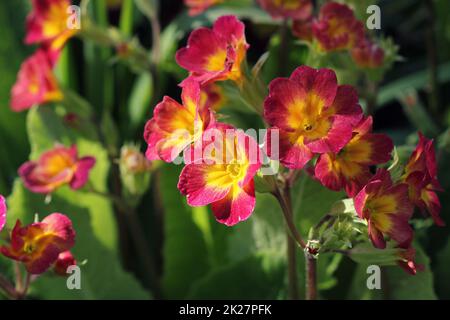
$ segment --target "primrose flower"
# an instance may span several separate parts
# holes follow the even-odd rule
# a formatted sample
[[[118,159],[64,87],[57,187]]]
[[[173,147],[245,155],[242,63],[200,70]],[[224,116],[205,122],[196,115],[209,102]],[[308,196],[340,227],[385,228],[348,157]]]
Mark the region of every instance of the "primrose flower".
[[[435,151],[433,143],[433,140],[428,139],[419,132],[419,142],[416,148],[413,152],[408,162],[405,167],[405,172],[402,178],[405,183],[409,185],[409,196],[411,201],[424,212],[426,211],[430,214],[434,221],[439,226],[444,226],[445,224],[439,215],[441,208],[440,202],[436,192],[442,190],[437,178],[437,166],[435,156]]]
[[[32,274],[40,274],[46,271],[57,259],[60,253],[72,248],[75,242],[75,232],[72,226],[71,220],[65,215],[58,213],[52,213],[41,221],[23,227],[19,219],[12,231],[10,245],[0,247],[0,252],[5,256],[14,260],[24,263],[27,271]]]
[[[313,157],[314,153],[337,153],[351,140],[353,127],[362,119],[362,110],[358,103],[357,91],[350,86],[338,85],[335,73],[329,69],[321,69],[317,70],[306,66],[301,66],[295,70],[289,78],[278,78],[272,81],[269,86],[269,94],[264,103],[264,116],[269,125],[273,126],[270,130],[279,129],[279,150],[280,162],[287,167],[293,169],[301,169]],[[268,146],[268,156],[273,157],[271,153],[273,141],[267,141]]]
[[[24,42],[28,44],[37,43],[41,43],[51,51],[53,52],[58,51],[63,47],[67,40],[76,34],[78,30],[74,28],[69,28],[68,25],[69,14],[67,11],[71,4],[69,0],[32,0],[33,11],[29,15],[27,18],[27,34]]]
[[[190,34],[187,47],[182,48],[176,52],[176,60],[179,65],[190,72],[191,77],[202,84],[213,81],[226,80],[232,80],[240,84],[243,80],[243,75],[241,69],[241,65],[246,56],[246,52],[249,46],[246,42],[245,35],[245,25],[234,16],[223,16],[218,18],[211,29],[203,27],[195,30]]]
[[[224,96],[223,89],[216,83],[210,83],[205,85],[205,86],[201,88],[201,93],[200,102],[201,108],[208,108],[214,111],[219,111],[225,103],[226,99],[225,94]]]
[[[184,0],[185,5],[189,8],[188,14],[191,16],[199,15],[210,7],[214,5],[219,4],[225,1],[226,0]]]
[[[52,149],[43,153],[37,161],[29,161],[25,163],[19,168],[18,172],[26,188],[33,192],[47,194],[52,192],[59,187],[65,184],[69,184],[72,189],[78,189],[84,186],[88,179],[90,171],[96,162],[95,158],[90,156],[79,158],[77,148],[74,144],[72,147],[66,147],[61,145],[57,145]]]
[[[203,144],[203,157],[201,162],[190,163],[183,168],[178,184],[178,188],[182,194],[186,196],[188,204],[192,206],[202,206],[210,204],[217,221],[226,225],[231,226],[249,218],[255,207],[255,196],[254,177],[257,171],[261,166],[261,160],[259,146],[253,138],[245,134],[240,130],[231,129],[224,126],[220,128],[213,128],[205,132],[204,138],[212,136],[213,143]]]
[[[367,220],[369,237],[375,247],[382,249],[386,248],[386,241],[384,236],[387,235],[397,243],[399,248],[409,248],[413,237],[413,232],[408,222],[413,212],[413,206],[408,197],[408,186],[405,184],[393,184],[389,172],[384,169],[378,169],[377,172],[362,190],[358,193],[354,199],[355,208],[360,218]]]
[[[0,196],[0,232],[1,232],[6,222],[6,218],[7,208],[5,199],[1,194]]]
[[[333,2],[329,2],[320,8],[319,19],[314,21],[312,27],[314,38],[318,41],[319,47],[323,51],[333,51],[350,49],[360,43],[364,38],[364,27],[362,22],[356,19],[351,8],[344,4]]]
[[[359,67],[364,68],[376,68],[382,66],[384,61],[384,53],[383,49],[373,42],[367,40],[356,46],[351,50],[351,55],[353,60]]]
[[[60,275],[61,276],[67,276],[67,269],[71,266],[77,265],[77,262],[72,254],[68,249],[67,251],[61,252],[58,257],[55,263],[53,268],[56,274]]]
[[[201,97],[199,84],[191,78],[183,82],[182,97],[182,105],[171,98],[166,96],[154,109],[153,118],[148,121],[145,127],[144,133],[144,137],[148,145],[146,156],[148,160],[162,160],[166,162],[171,162],[184,150],[193,143],[201,138],[203,132],[214,122],[214,118],[208,109],[201,108],[200,102]]]
[[[46,51],[39,49],[22,63],[17,80],[11,91],[11,107],[13,111],[19,112],[30,108],[34,105],[46,103],[55,101],[59,101],[63,99],[63,95],[58,87],[57,82],[52,70],[52,66],[50,60]]]
[[[315,167],[315,176],[320,180],[323,185],[332,190],[338,191],[344,187],[349,197],[354,197],[368,181],[371,177],[370,166],[385,163],[390,159],[393,146],[393,142],[387,135],[371,133],[372,127],[372,116],[362,120],[353,130],[353,136],[349,142],[337,153],[328,153],[320,155]]]
[[[299,19],[304,20],[308,18],[312,15],[313,6],[311,0],[258,0],[259,5],[266,11],[274,18],[286,18]]]

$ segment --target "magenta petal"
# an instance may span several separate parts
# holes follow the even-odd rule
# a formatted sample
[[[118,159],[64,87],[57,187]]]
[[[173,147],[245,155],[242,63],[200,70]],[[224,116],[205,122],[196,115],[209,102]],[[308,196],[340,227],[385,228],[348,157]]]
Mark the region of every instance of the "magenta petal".
[[[236,224],[249,218],[255,208],[256,200],[255,196],[254,183],[252,179],[243,189],[240,189],[240,192],[235,193],[233,189],[229,192],[227,196],[220,200],[211,204],[211,207],[217,221],[224,224],[228,226],[232,226]]]
[[[89,176],[89,172],[94,166],[97,160],[93,157],[82,157],[77,163],[77,168],[72,179],[70,183],[70,187],[73,189],[78,189],[84,186],[88,180]]]
[[[6,222],[6,218],[7,208],[5,199],[1,194],[0,196],[0,231],[2,230]]]
[[[188,204],[192,206],[203,206],[222,199],[229,193],[230,187],[218,188],[220,187],[212,187],[208,185],[205,178],[211,166],[204,164],[189,164],[184,167],[180,175],[178,184],[178,188],[182,194],[186,196]]]

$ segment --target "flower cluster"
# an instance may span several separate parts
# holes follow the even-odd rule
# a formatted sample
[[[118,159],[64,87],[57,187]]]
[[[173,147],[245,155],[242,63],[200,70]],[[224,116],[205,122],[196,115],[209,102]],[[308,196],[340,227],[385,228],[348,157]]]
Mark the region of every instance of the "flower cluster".
[[[68,39],[75,35],[78,30],[68,28],[67,24],[68,16],[67,10],[70,5],[70,0],[32,0],[33,9],[27,18],[27,33],[25,39],[26,44],[40,44],[40,48],[22,63],[17,80],[11,91],[11,107],[14,112],[22,111],[30,108],[35,105],[63,100],[63,94],[58,85],[55,77],[53,73],[53,69],[57,62],[61,51]]]
[[[394,142],[386,135],[372,132],[372,116],[364,116],[356,90],[352,86],[338,84],[335,72],[330,69],[316,69],[301,65],[287,78],[277,78],[270,82],[268,94],[264,101],[264,119],[269,127],[265,143],[266,155],[291,170],[308,169],[325,187],[337,191],[344,189],[349,197],[354,199],[355,209],[360,219],[367,221],[369,238],[376,248],[385,248],[387,240],[392,240],[401,251],[398,263],[413,274],[417,268],[414,262],[413,230],[409,223],[415,206],[428,211],[439,226],[443,223],[438,214],[440,207],[435,191],[439,190],[432,142],[421,135],[419,144],[405,169],[405,173],[399,181],[393,181],[388,170],[380,168],[374,175],[372,167],[389,162]],[[177,62],[191,73],[182,83],[182,105],[167,96],[155,107],[153,117],[147,123],[144,136],[148,146],[147,159],[173,162],[182,152],[186,165],[181,172],[178,187],[190,206],[202,206],[210,204],[217,221],[230,226],[248,218],[255,207],[255,194],[254,177],[261,167],[262,151],[254,139],[229,125],[218,122],[215,115],[218,98],[211,94],[218,81],[231,80],[241,89],[242,73],[241,68],[248,46],[245,40],[244,25],[233,16],[218,18],[212,29],[200,28],[190,34],[188,46],[177,51]],[[319,19],[312,22],[314,36],[323,50],[353,49],[353,53],[361,63],[369,67],[376,66],[380,61],[381,54],[369,42],[364,42],[364,48],[355,46],[364,40],[362,24],[356,20],[351,10],[347,6],[335,3],[329,3],[322,8]],[[301,2],[259,1],[274,16],[294,17],[299,4],[305,5],[302,12],[309,11],[308,1]]]
[[[374,41],[370,40],[364,29],[363,23],[356,18],[353,11],[348,5],[332,1],[325,4],[320,8],[317,18],[313,16],[313,6],[310,0],[295,1],[271,0],[259,0],[260,5],[274,18],[293,19],[292,31],[295,36],[305,41],[316,43],[319,51],[326,52],[331,52],[348,50],[356,65],[362,68],[375,68],[383,65],[384,59],[384,51]]]

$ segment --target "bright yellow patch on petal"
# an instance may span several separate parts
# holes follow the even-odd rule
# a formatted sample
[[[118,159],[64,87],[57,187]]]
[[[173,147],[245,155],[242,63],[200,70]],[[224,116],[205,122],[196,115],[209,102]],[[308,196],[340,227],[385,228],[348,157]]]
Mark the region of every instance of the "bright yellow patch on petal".
[[[58,35],[68,29],[67,24],[68,15],[66,11],[67,9],[65,2],[61,1],[61,2],[52,4],[47,12],[43,26],[43,34],[47,37],[54,37]]]
[[[24,243],[22,249],[28,255],[27,260],[33,261],[39,258],[44,252],[48,245],[54,241],[55,234],[50,231],[44,231],[41,227],[28,227],[28,232],[24,235],[23,239]]]
[[[220,71],[224,70],[225,64],[227,58],[227,54],[226,50],[218,50],[220,51],[216,51],[214,55],[209,56],[205,69],[209,71]]]
[[[341,173],[344,177],[349,178],[353,178],[357,177],[361,174],[362,170],[362,167],[358,164],[340,157],[341,156],[336,156],[334,160],[330,162],[330,171]]]
[[[375,225],[380,232],[388,232],[391,228],[392,222],[389,215],[393,214],[398,211],[397,201],[394,195],[383,195],[372,199],[367,202],[366,206],[370,213],[371,220]]]
[[[205,181],[208,186],[219,188],[226,188],[234,186],[238,186],[239,182],[245,178],[249,165],[249,160],[244,156],[245,152],[237,144],[239,140],[235,137],[231,138],[227,137],[224,142],[226,146],[218,146],[223,150],[217,150],[218,152],[213,155],[216,159],[216,163],[222,163],[220,164],[212,165],[205,176]],[[223,159],[217,159],[221,155]]]
[[[366,163],[371,160],[372,152],[372,147],[369,141],[365,140],[361,140],[358,136],[355,136],[341,151],[338,156],[345,161],[361,163]]]
[[[301,137],[305,137],[311,140],[315,140],[326,136],[331,126],[329,118],[329,111],[324,110],[325,104],[323,100],[317,95],[313,93],[309,93],[306,97],[297,100],[288,106],[288,112],[287,123],[289,127],[296,129],[298,139]]]

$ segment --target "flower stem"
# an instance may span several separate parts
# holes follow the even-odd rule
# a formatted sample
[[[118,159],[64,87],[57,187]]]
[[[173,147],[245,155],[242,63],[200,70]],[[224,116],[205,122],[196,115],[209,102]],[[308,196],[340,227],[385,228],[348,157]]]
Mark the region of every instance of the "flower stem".
[[[306,272],[306,300],[316,300],[317,298],[317,262],[316,258],[309,253],[308,250],[305,250]]]
[[[283,189],[277,188],[274,194],[280,204],[286,222],[287,230],[287,248],[288,270],[288,295],[290,300],[298,300],[299,298],[298,280],[297,273],[297,247],[305,248],[305,244],[299,232],[295,226],[290,194],[290,184],[286,183]]]
[[[289,200],[286,199],[286,191],[282,192],[278,189],[274,194],[278,201],[282,210],[286,223],[287,227],[292,238],[295,240],[296,244],[302,248],[306,248],[306,245],[295,225],[293,218],[292,207]],[[290,200],[290,195],[289,198]]]

